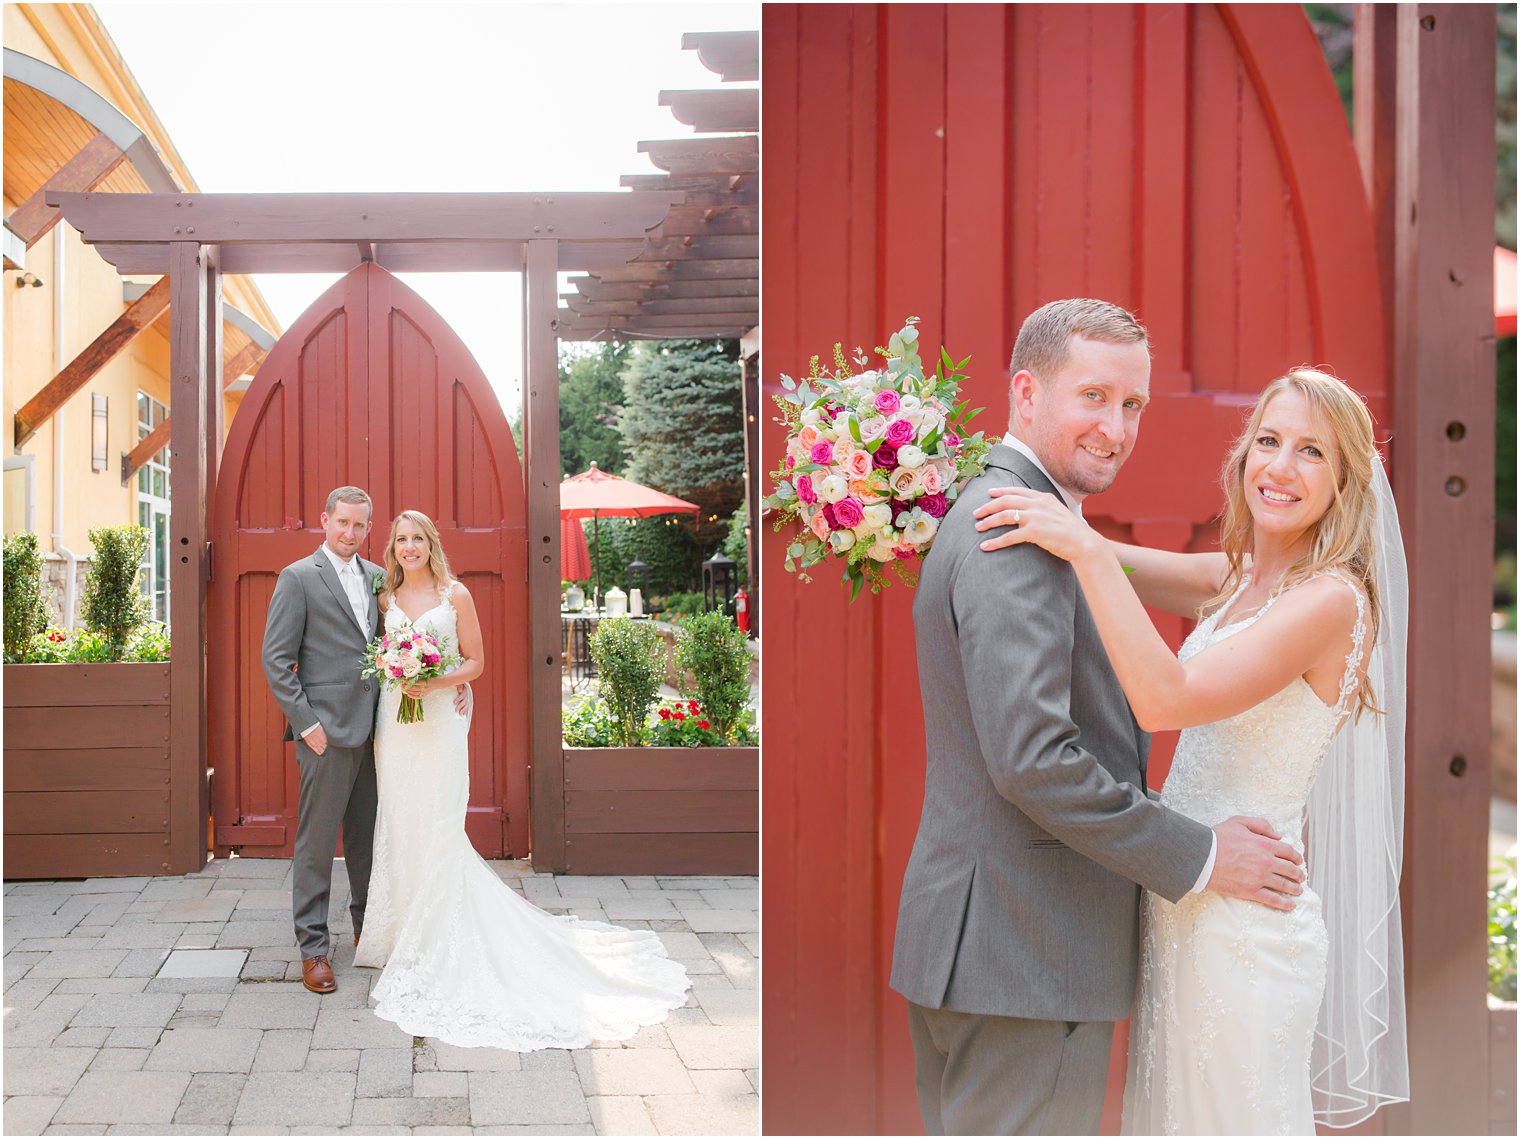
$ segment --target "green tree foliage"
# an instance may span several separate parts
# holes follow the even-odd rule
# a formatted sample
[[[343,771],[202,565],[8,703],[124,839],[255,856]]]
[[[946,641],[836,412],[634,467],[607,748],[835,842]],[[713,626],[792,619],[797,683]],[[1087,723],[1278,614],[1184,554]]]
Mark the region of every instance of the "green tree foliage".
[[[688,500],[701,507],[695,526],[695,543],[703,559],[719,549],[727,534],[729,515],[743,499],[744,438],[737,342],[685,340],[641,343],[633,347],[624,372],[624,405],[618,421],[627,458],[624,476]]]
[[[703,555],[695,541],[689,515],[666,515],[640,519],[613,518],[597,520],[600,533],[600,559],[590,520],[584,523],[592,566],[590,580],[595,582],[598,564],[603,591],[615,585],[626,590],[633,585],[625,569],[633,560],[642,560],[649,568],[649,588],[651,595],[699,588]]]
[[[645,720],[657,696],[664,669],[663,641],[652,623],[623,617],[600,621],[588,647],[599,672],[598,694],[609,709],[615,722],[614,735],[621,747],[642,746]]]
[[[560,437],[562,477],[583,473],[596,461],[600,470],[621,475],[625,459],[624,442],[618,428],[618,415],[623,402],[623,373],[632,350],[630,344],[600,343],[592,345],[562,345],[559,365],[560,393]]]
[[[749,695],[749,666],[748,639],[725,613],[713,612],[689,618],[678,630],[675,660],[676,669],[685,676],[684,693],[697,701],[704,715],[725,740],[729,737],[740,718]]]
[[[87,533],[95,552],[87,573],[82,609],[83,622],[88,629],[101,633],[105,638],[113,660],[120,660],[133,632],[149,619],[149,602],[138,586],[140,566],[148,551],[150,536],[145,528],[135,525],[93,528]]]
[[[740,585],[748,586],[748,544],[745,531],[748,517],[745,505],[742,501],[729,517],[727,534],[722,547],[724,553],[737,564],[737,579]]]
[[[1496,83],[1496,156],[1497,160],[1496,199],[1497,203],[1496,232],[1498,242],[1511,250],[1516,249],[1516,99],[1517,93],[1516,70],[1516,5],[1502,3],[1498,8],[1498,41]]]
[[[17,662],[25,659],[27,645],[31,638],[45,629],[48,622],[48,610],[42,595],[43,559],[36,534],[19,533],[4,537],[3,556],[3,578],[0,583],[4,595],[3,618],[4,659],[8,662]]]

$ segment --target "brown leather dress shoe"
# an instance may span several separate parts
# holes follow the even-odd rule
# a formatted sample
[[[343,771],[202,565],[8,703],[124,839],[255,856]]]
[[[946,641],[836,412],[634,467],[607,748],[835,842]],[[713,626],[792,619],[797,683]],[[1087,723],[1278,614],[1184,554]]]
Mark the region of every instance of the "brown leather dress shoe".
[[[337,986],[333,972],[325,954],[303,960],[303,984],[308,990],[319,993],[330,993],[335,991]]]

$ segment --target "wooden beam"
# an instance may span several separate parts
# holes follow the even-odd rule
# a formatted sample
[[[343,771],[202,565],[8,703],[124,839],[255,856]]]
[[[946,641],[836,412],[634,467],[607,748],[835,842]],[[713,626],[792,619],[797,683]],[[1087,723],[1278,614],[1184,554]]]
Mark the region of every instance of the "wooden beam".
[[[109,194],[47,192],[47,203],[58,206],[88,243],[160,243],[188,239],[209,244],[233,245],[283,243],[348,245],[356,258],[359,243],[527,241],[537,239],[600,242],[641,238],[681,196],[675,193],[418,194],[414,193],[258,194]]]
[[[613,282],[601,281],[591,276],[571,277],[568,283],[576,288],[580,294],[590,300],[707,298],[712,297],[759,297],[759,279],[730,279],[719,281],[660,281],[654,280]]]
[[[170,621],[175,648],[171,661],[170,772],[170,838],[165,872],[182,874],[199,871],[205,865],[208,798],[205,719],[207,542],[208,535],[206,403],[214,397],[217,375],[208,368],[207,321],[220,322],[221,313],[212,311],[211,269],[199,243],[184,241],[172,244],[169,282],[171,290],[170,384],[172,404],[176,410],[171,431],[171,498],[174,505],[170,521]]]
[[[560,572],[558,484],[561,480],[559,431],[557,274],[559,269],[559,246],[553,239],[529,242],[524,270],[525,366],[524,452],[528,510],[529,574],[531,771],[533,814],[532,843],[536,866],[562,871],[566,865],[561,707],[561,631],[558,607]]]
[[[715,260],[741,258],[759,258],[759,237],[755,235],[733,235],[729,236],[668,236],[649,239],[645,250],[632,260],[636,263],[667,260]]]
[[[170,283],[166,276],[135,302],[68,365],[24,405],[14,416],[14,445],[20,447],[70,398],[160,316],[169,305]]]
[[[754,235],[758,233],[759,205],[726,204],[714,206],[684,206],[671,208],[656,231],[662,237],[729,235]]]
[[[167,417],[135,446],[131,452],[122,454],[121,481],[123,486],[127,485],[138,470],[155,454],[169,442],[171,433],[170,417]]]
[[[125,486],[140,468],[169,441],[171,416],[167,417],[129,453],[124,454],[122,460],[122,482]],[[249,341],[240,351],[227,361],[222,371],[222,388],[224,392],[245,373],[255,367],[267,353],[257,342]]]
[[[665,316],[681,316],[719,314],[749,314],[752,324],[758,313],[758,297],[732,297],[653,300],[593,300],[573,294],[567,300],[567,306],[573,313],[585,315],[614,316],[658,315]]]
[[[526,243],[519,241],[480,241],[402,242],[374,246],[376,262],[392,272],[520,272]],[[358,246],[334,242],[285,244],[277,243],[222,246],[222,273],[348,273],[362,264]],[[561,268],[566,271],[584,271],[627,262],[644,248],[644,234],[637,238],[600,242],[573,242],[562,245]],[[107,241],[94,245],[96,252],[122,274],[167,272],[168,262],[167,244],[115,242]]]
[[[721,76],[723,82],[754,82],[759,80],[759,35],[757,31],[723,31],[719,32],[686,32],[682,38],[682,49],[696,51],[703,66]]]
[[[592,275],[600,281],[617,282],[652,280],[665,281],[712,281],[729,279],[758,280],[758,258],[742,259],[702,260],[656,262],[643,262],[593,271]]]
[[[759,93],[756,88],[720,90],[666,90],[659,93],[659,106],[670,108],[674,118],[700,132],[751,132],[759,130]]]
[[[60,210],[45,203],[46,191],[88,191],[103,181],[126,160],[126,154],[103,134],[97,134],[6,219],[6,223],[30,248],[55,225],[61,216]]]
[[[758,172],[758,137],[753,134],[707,138],[641,141],[638,145],[638,151],[647,155],[656,166],[672,174],[740,174]]]
[[[1394,484],[1408,557],[1412,605],[1408,657],[1406,838],[1402,883],[1411,1102],[1390,1112],[1389,1128],[1417,1134],[1482,1134],[1488,1131],[1487,874],[1490,799],[1491,595],[1494,470],[1493,208],[1496,9],[1492,5],[1397,5],[1395,109],[1391,116],[1373,116],[1394,128],[1393,291]]]
[[[637,191],[681,191],[686,193],[685,205],[710,205],[730,201],[755,205],[759,200],[758,180],[751,177],[731,175],[700,175],[641,174],[620,176],[619,185]]]

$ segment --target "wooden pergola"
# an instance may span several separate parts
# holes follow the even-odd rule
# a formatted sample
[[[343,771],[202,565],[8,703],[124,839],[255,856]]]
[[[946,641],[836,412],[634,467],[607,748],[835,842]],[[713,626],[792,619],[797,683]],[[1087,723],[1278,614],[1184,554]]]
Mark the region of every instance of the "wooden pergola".
[[[224,381],[222,275],[229,272],[348,271],[367,261],[380,261],[388,270],[511,270],[524,274],[524,457],[529,541],[530,705],[534,788],[557,786],[560,780],[559,417],[557,345],[563,313],[557,305],[558,273],[619,265],[642,248],[646,232],[683,198],[679,193],[407,194],[227,194],[99,193],[49,190],[44,197],[121,273],[164,273],[169,312],[172,409],[168,442],[171,452],[171,623],[178,646],[171,663],[171,869],[179,873],[200,868],[210,793],[204,764],[206,664],[207,611],[209,504],[216,483]],[[538,841],[551,848],[564,836],[545,833]]]

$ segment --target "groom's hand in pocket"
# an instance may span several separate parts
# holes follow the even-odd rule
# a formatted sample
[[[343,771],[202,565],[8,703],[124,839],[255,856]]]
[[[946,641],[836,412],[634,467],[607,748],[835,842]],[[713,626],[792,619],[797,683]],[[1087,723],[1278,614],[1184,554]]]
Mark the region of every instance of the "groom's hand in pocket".
[[[1279,836],[1264,819],[1235,816],[1214,827],[1217,843],[1216,862],[1206,888],[1215,892],[1255,902],[1276,910],[1291,911],[1294,907],[1291,897],[1302,893],[1305,876],[1302,856]]]
[[[456,685],[454,709],[459,716],[468,720],[472,716],[473,695],[471,686],[468,684]]]
[[[318,756],[323,755],[328,748],[328,739],[322,726],[318,724],[307,734],[303,738],[308,747]]]

